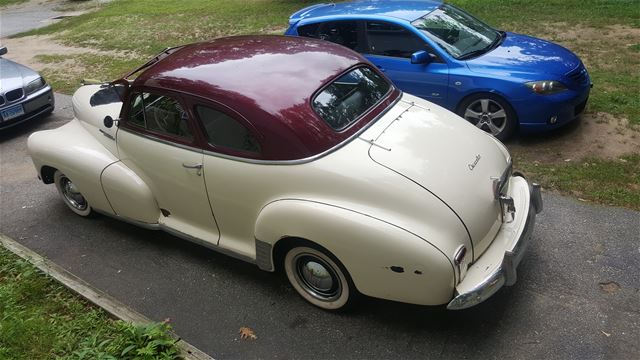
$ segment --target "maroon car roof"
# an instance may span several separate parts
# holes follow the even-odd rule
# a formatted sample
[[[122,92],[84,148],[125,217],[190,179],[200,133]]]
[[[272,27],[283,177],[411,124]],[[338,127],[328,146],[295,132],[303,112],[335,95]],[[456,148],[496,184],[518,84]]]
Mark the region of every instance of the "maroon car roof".
[[[140,74],[133,83],[133,87],[153,87],[186,93],[223,104],[237,112],[253,125],[259,134],[263,153],[259,159],[272,160],[290,160],[310,157],[333,147],[352,135],[390,104],[389,97],[348,129],[338,132],[330,128],[312,109],[310,101],[316,91],[333,78],[350,68],[368,62],[358,54],[344,47],[328,42],[307,38],[280,36],[237,36],[188,45],[169,55]]]

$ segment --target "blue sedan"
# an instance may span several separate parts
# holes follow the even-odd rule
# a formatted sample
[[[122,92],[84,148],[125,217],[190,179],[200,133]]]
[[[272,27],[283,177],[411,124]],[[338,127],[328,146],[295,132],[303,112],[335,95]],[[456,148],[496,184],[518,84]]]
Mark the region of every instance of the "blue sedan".
[[[503,140],[518,130],[524,133],[539,132],[557,128],[577,118],[585,109],[591,86],[589,74],[578,56],[559,45],[534,37],[496,30],[465,12],[451,5],[433,1],[355,1],[346,3],[313,5],[291,15],[287,35],[313,37],[335,42],[361,53],[389,77],[400,89],[452,110],[480,128]]]

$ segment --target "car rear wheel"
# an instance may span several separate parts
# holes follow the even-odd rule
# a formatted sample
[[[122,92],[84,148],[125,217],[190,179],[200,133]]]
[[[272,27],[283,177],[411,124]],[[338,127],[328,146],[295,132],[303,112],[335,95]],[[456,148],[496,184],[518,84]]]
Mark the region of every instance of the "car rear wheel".
[[[466,99],[459,107],[458,114],[465,119],[477,127],[491,134],[502,141],[506,140],[513,132],[516,126],[515,114],[511,107],[506,101],[499,97],[491,94],[478,94]]]
[[[87,200],[86,199],[77,188],[75,184],[65,175],[56,169],[54,176],[54,181],[57,189],[66,205],[74,212],[79,215],[85,217],[92,215],[92,210]]]
[[[322,250],[305,246],[299,246],[289,250],[284,259],[284,269],[291,284],[298,293],[306,300],[312,304],[326,310],[343,310],[353,303],[357,295],[357,291],[344,267],[328,253]]]

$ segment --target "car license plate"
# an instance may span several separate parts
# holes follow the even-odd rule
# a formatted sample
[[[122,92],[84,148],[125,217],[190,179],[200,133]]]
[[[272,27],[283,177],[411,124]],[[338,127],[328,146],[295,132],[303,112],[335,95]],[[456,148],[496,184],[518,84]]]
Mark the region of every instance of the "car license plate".
[[[1,111],[0,110],[0,115],[3,121],[9,120],[20,116],[24,114],[25,113],[22,104],[18,104],[18,105],[13,106]]]

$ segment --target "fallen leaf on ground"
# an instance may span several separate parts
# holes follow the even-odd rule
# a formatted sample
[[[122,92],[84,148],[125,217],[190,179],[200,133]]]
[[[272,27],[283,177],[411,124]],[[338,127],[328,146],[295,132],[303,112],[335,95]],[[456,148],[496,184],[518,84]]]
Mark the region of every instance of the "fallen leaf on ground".
[[[241,340],[242,339],[249,339],[253,340],[257,339],[257,337],[252,329],[248,327],[241,327],[239,330]]]
[[[613,293],[619,290],[620,286],[617,282],[613,281],[608,281],[610,282],[603,282],[599,283],[600,288],[602,292],[609,293]]]

